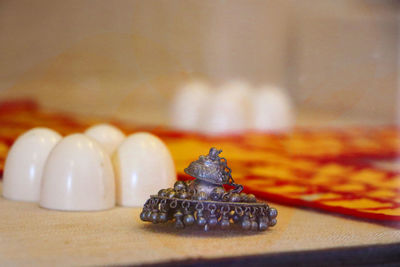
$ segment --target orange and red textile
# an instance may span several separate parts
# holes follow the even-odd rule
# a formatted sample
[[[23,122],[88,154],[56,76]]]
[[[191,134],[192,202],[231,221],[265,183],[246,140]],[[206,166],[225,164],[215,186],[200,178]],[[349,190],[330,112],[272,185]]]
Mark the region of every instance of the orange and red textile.
[[[297,129],[289,134],[279,135],[250,132],[240,136],[208,137],[192,133],[174,131],[163,128],[140,129],[132,125],[116,121],[85,118],[54,112],[45,111],[32,101],[12,101],[0,103],[0,171],[2,171],[7,153],[14,140],[22,133],[31,128],[39,126],[52,128],[64,135],[82,131],[94,123],[109,122],[119,127],[128,134],[142,130],[148,130],[163,139],[172,153],[180,179],[186,178],[183,169],[201,154],[207,154],[210,147],[214,146],[223,150],[223,156],[228,159],[228,164],[233,170],[232,174],[236,182],[244,185],[246,192],[255,194],[259,198],[273,201],[284,204],[307,207],[359,217],[380,220],[400,221],[400,172],[373,163],[377,160],[395,160],[400,146],[399,131],[394,127],[381,127],[377,128],[355,127],[340,129],[319,129],[311,130]]]

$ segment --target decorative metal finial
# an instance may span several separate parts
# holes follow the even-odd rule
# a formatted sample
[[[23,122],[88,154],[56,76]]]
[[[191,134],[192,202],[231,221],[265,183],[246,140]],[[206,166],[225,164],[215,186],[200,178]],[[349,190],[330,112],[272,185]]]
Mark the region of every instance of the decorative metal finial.
[[[257,201],[254,195],[250,194],[241,193],[243,186],[235,183],[231,174],[231,169],[227,166],[227,162],[225,158],[218,156],[222,151],[215,148],[211,148],[208,155],[204,156],[200,156],[198,160],[192,162],[184,171],[189,175],[197,179],[194,180],[182,181],[177,181],[173,188],[163,189],[158,192],[158,195],[153,195],[146,202],[140,217],[144,221],[150,221],[154,223],[164,223],[171,220],[175,222],[175,226],[179,229],[196,224],[204,228],[205,232],[218,225],[223,229],[227,229],[232,225],[239,224],[245,230],[263,231],[276,224],[277,210],[268,206],[267,204]],[[224,189],[223,185],[228,185],[234,188],[228,191]]]

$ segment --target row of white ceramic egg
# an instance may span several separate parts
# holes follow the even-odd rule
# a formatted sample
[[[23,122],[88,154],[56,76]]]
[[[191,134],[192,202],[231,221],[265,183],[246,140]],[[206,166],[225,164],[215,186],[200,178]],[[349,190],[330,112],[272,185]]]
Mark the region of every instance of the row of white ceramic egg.
[[[289,130],[293,123],[293,111],[291,101],[284,89],[273,86],[266,85],[253,89],[247,82],[241,81],[231,81],[224,84],[219,88],[212,90],[210,85],[206,83],[198,81],[194,81],[185,85],[178,90],[171,105],[171,111],[170,120],[171,126],[177,129],[198,132],[211,135],[218,134],[235,134],[250,130],[252,131],[273,132],[283,132]]]
[[[49,128],[35,128],[28,131],[19,137],[12,146],[6,159],[3,178],[3,196],[9,200],[38,202],[41,207],[58,210],[102,210],[114,207],[116,203],[123,206],[142,206],[151,193],[160,188],[165,188],[173,184],[176,178],[175,169],[171,154],[165,144],[157,137],[149,133],[142,132],[133,134],[127,137],[116,127],[106,124],[100,124],[87,129],[84,134],[74,134],[64,137]]]

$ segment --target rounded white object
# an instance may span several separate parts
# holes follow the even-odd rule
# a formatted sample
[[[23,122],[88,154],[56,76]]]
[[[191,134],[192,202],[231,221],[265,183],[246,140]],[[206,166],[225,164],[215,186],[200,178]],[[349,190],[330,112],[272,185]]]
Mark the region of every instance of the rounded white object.
[[[293,116],[292,105],[289,97],[283,89],[272,86],[263,86],[254,93],[252,100],[252,123],[251,127],[253,130],[269,132],[283,132],[291,129],[293,122]]]
[[[251,94],[251,89],[249,84],[243,81],[232,81],[226,83],[219,88],[212,97],[209,98],[209,102],[203,109],[205,113],[201,120],[201,132],[212,135],[221,134],[235,134],[243,132],[248,128],[249,106],[249,101]]]
[[[115,152],[113,156],[113,162],[116,176],[117,196],[117,204],[124,206],[142,206],[151,194],[155,194],[161,189],[171,187],[176,180],[176,175],[174,163],[171,155],[165,144],[157,137],[149,133],[144,132],[140,132],[128,136]]]
[[[107,153],[111,156],[112,154],[115,150],[122,142],[125,138],[125,134],[118,128],[112,125],[108,124],[99,124],[91,127],[87,129],[84,133],[86,135],[96,140],[104,148]]]
[[[60,210],[83,211],[102,210],[111,208],[115,206],[115,182],[112,164],[109,156],[97,142],[90,138],[82,134],[72,134],[61,140],[52,150],[44,167],[39,205],[45,208]]]
[[[171,106],[170,122],[171,126],[177,129],[189,131],[197,131],[198,129],[200,116],[206,105],[207,100],[210,94],[210,90],[208,85],[202,82],[196,81],[192,81],[194,82],[188,83],[178,90],[173,99]]]
[[[3,183],[3,196],[8,199],[20,201],[25,201],[36,202],[39,200],[41,179],[44,165],[49,153],[62,137],[56,132],[47,128],[35,128],[26,132],[17,139],[12,146],[7,156],[4,168]]]

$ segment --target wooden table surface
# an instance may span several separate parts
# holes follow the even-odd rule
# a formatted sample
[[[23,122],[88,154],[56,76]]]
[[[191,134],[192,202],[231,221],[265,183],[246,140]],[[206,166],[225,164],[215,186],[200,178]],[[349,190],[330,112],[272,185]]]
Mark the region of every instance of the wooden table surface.
[[[98,212],[65,212],[42,209],[37,204],[9,201],[1,197],[0,202],[0,257],[3,265],[38,265],[43,266],[66,265],[106,265],[167,263],[171,261],[180,261],[195,260],[199,262],[221,258],[229,258],[241,256],[252,256],[252,258],[262,255],[266,256],[278,253],[302,251],[312,251],[328,249],[339,249],[362,246],[388,245],[395,248],[400,246],[400,224],[384,224],[306,209],[288,207],[272,203],[279,211],[278,224],[266,232],[256,233],[245,233],[237,231],[218,231],[204,232],[198,229],[175,230],[172,224],[164,225],[153,225],[139,220],[140,208],[131,208],[117,207],[110,210]]]

